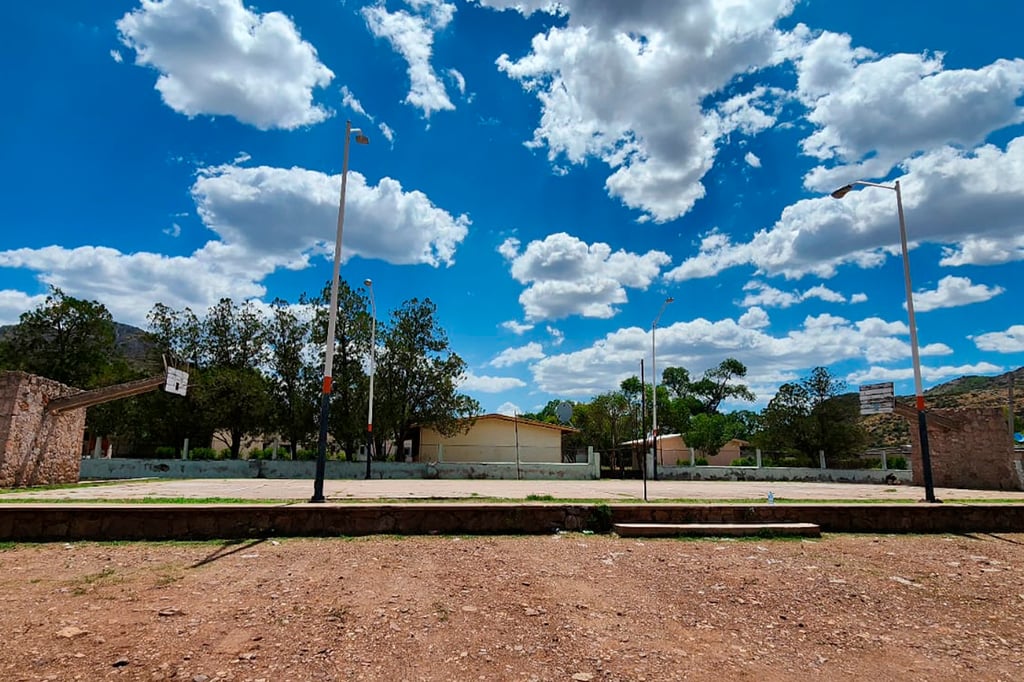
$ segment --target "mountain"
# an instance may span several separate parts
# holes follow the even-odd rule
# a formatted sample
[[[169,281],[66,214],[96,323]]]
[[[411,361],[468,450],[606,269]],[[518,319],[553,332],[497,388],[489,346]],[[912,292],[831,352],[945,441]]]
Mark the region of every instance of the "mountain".
[[[1014,386],[1014,414],[1021,415],[1024,411],[1024,366],[998,376],[963,376],[928,389],[924,393],[927,409],[942,409],[964,407],[1006,407],[1009,403],[1009,388],[1012,379]],[[910,442],[909,430],[910,426],[907,419],[889,414],[864,416],[861,421],[871,436],[869,443],[871,447],[889,447],[902,445]],[[915,396],[897,396],[897,401],[910,405],[915,405]]]

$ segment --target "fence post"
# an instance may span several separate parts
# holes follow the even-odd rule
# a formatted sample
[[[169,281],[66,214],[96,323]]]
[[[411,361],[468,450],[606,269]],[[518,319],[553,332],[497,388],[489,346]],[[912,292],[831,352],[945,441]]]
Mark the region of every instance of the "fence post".
[[[600,454],[594,452],[593,446],[588,446],[587,453],[588,461],[591,471],[591,478],[594,480],[600,480]]]
[[[821,470],[826,468],[826,463],[824,450],[819,450],[819,456],[820,466]]]
[[[881,467],[882,471],[887,471],[887,455],[884,449],[881,453]]]
[[[762,468],[762,453],[759,447],[755,450],[756,456],[756,466],[758,469]]]
[[[184,440],[182,452],[181,459],[186,460],[188,459],[189,447],[189,438],[186,437]]]
[[[695,466],[695,451],[693,447],[691,447],[690,449],[689,447],[690,453],[690,465],[691,467]]]

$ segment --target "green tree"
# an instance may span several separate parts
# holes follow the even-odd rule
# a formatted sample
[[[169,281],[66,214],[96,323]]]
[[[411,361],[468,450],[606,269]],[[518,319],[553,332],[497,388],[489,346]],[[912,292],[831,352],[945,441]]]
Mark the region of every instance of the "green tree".
[[[0,368],[20,370],[46,377],[64,384],[84,389],[98,387],[105,381],[115,383],[118,375],[113,365],[122,360],[115,344],[115,325],[107,308],[96,301],[88,301],[65,295],[59,288],[53,287],[40,307],[20,315],[19,322],[0,339]]]
[[[314,432],[319,387],[320,368],[315,366],[312,358],[306,350],[311,340],[311,325],[300,320],[290,305],[280,299],[275,299],[271,305],[271,316],[267,329],[267,341],[269,346],[268,377],[272,392],[271,423],[274,429],[289,442],[291,458],[295,458],[300,444],[306,441]]]
[[[722,447],[734,437],[737,422],[725,415],[715,414],[698,414],[691,419],[690,426],[685,435],[685,443],[699,452],[704,457],[709,459],[718,454]]]
[[[747,386],[733,381],[745,377],[748,369],[739,361],[733,358],[726,358],[718,366],[708,369],[700,380],[690,385],[690,393],[697,397],[701,400],[704,412],[710,414],[717,413],[722,402],[727,399],[753,401],[757,399]]]
[[[362,289],[352,289],[347,282],[341,281],[339,286],[335,333],[329,423],[329,432],[346,453],[353,453],[366,437],[368,402],[368,374],[370,351],[370,333],[371,321],[368,298]],[[327,282],[316,299],[302,300],[315,306],[312,340],[318,350],[317,371],[322,374],[325,344],[328,330],[330,298],[330,282]]]
[[[170,441],[175,444],[199,430],[203,435],[217,428],[228,431],[232,456],[238,458],[243,436],[266,432],[270,415],[269,387],[260,371],[267,359],[266,322],[251,301],[237,306],[230,298],[223,298],[211,308],[202,320],[192,310],[175,311],[160,303],[156,304],[149,315],[151,330],[160,347],[191,363],[189,392],[186,408],[169,413],[181,421],[174,425],[175,437]],[[153,400],[153,405],[161,408],[161,400]]]
[[[761,429],[752,440],[757,446],[769,451],[802,454],[808,461],[814,461],[819,451],[824,451],[827,457],[836,458],[859,453],[866,442],[866,435],[859,422],[858,402],[844,399],[841,395],[846,383],[831,375],[825,367],[815,367],[810,376],[797,383],[783,384],[761,414]]]
[[[465,419],[480,413],[480,406],[475,400],[458,392],[457,388],[465,373],[466,363],[450,349],[447,336],[436,319],[436,305],[428,299],[420,300],[414,298],[403,303],[401,307],[393,311],[384,329],[378,328],[378,338],[383,338],[383,347],[378,356],[376,380],[375,421],[379,428],[375,427],[374,434],[378,447],[384,437],[391,437],[399,447],[410,437],[414,426],[430,426],[445,435],[451,435],[469,427]]]

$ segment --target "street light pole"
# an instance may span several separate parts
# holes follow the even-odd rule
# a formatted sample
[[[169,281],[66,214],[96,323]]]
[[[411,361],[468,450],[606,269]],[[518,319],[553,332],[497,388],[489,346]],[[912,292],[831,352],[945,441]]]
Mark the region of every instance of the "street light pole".
[[[371,464],[374,440],[372,431],[373,423],[375,360],[375,339],[376,317],[375,299],[372,280],[368,278],[363,281],[370,294],[371,314],[371,330],[369,392],[368,414],[367,421],[367,439],[366,480],[371,479]]]
[[[831,197],[841,199],[857,185],[877,187],[894,191],[896,195],[904,275],[913,368],[914,373],[916,404],[920,442],[921,446],[922,471],[925,488],[926,502],[937,502],[934,491],[927,427],[927,421],[923,391],[917,330],[915,316],[907,240],[907,236],[900,182],[896,180],[893,186],[859,180],[833,191]]]
[[[652,323],[652,383],[653,387],[652,404],[652,427],[654,446],[653,479],[658,480],[658,435],[657,404],[657,392],[658,380],[656,368],[656,331],[657,325],[668,304],[674,302],[674,297],[667,297],[663,303],[659,312]]]
[[[350,141],[354,133],[357,144],[368,144],[368,139],[359,128],[352,128],[351,121],[346,121],[341,184],[334,253],[330,303],[327,336],[325,343],[325,362],[322,386],[319,435],[314,490],[310,503],[325,503],[324,490],[330,397],[332,387],[333,361],[335,345],[341,253],[344,221]]]

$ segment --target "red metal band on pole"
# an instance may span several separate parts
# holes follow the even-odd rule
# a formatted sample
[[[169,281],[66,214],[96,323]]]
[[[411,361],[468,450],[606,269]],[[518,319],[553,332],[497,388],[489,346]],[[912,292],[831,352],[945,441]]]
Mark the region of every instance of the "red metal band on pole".
[[[332,377],[326,375],[323,380],[322,390],[323,394],[330,394],[332,389]]]

